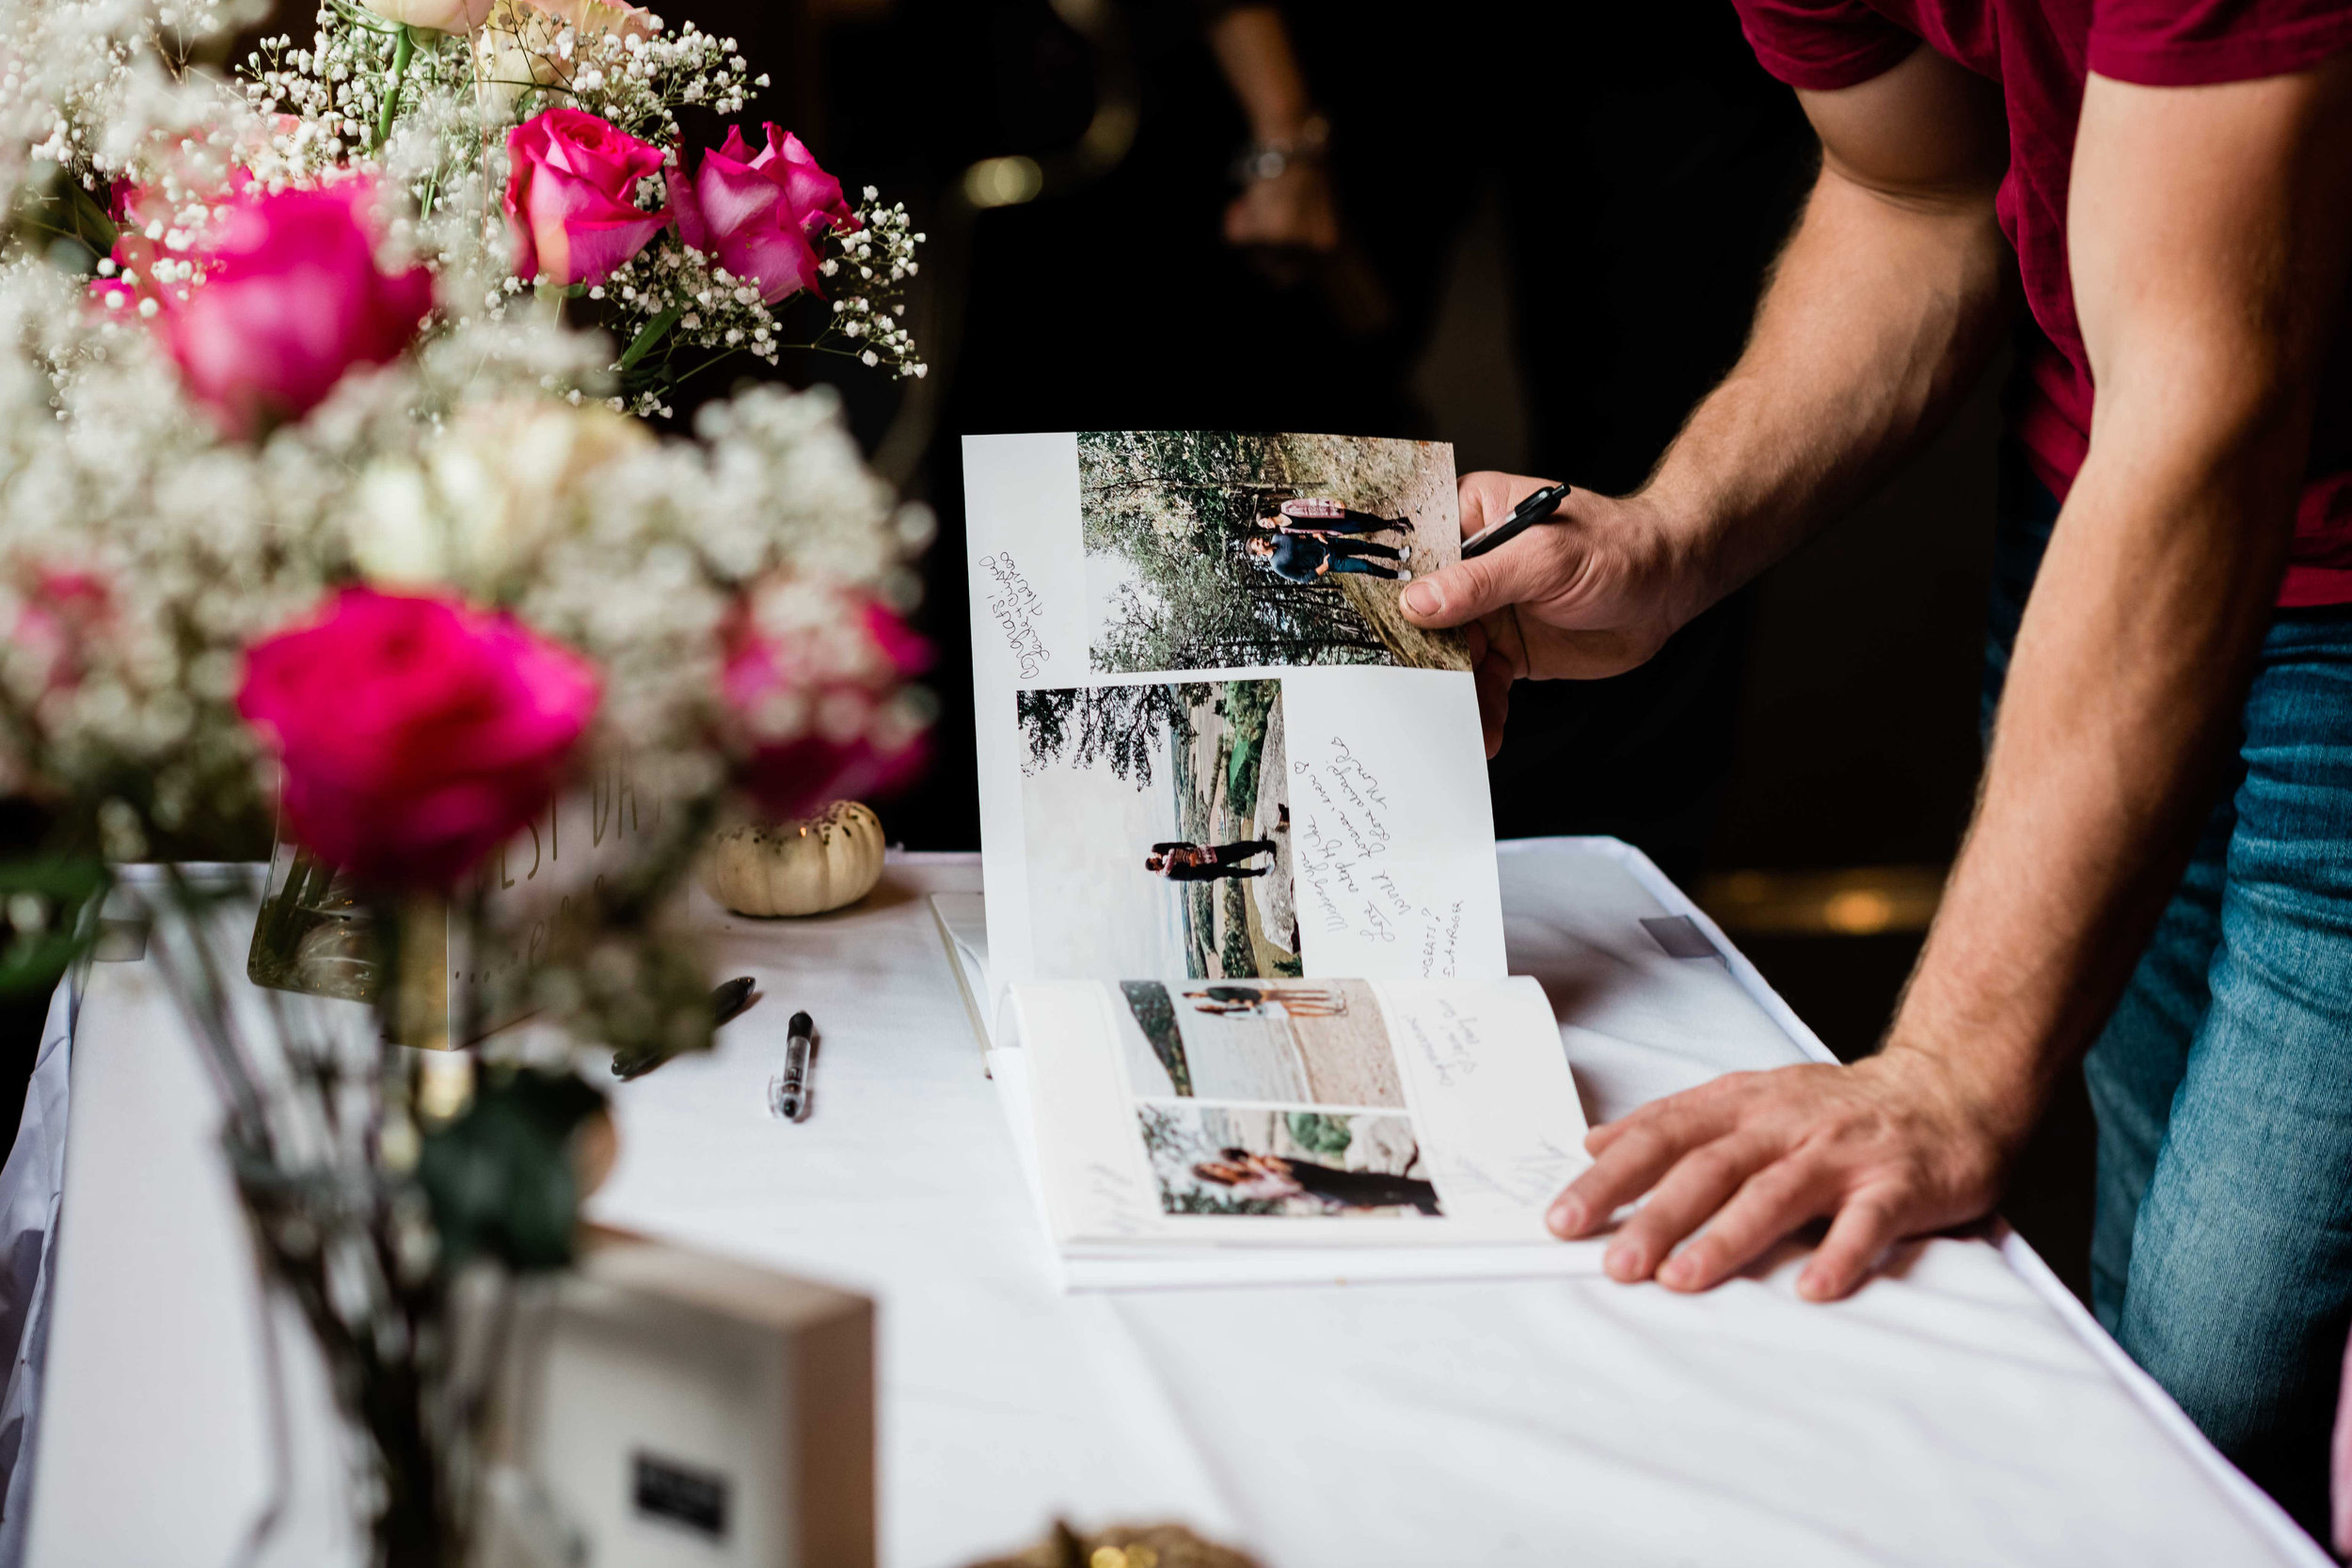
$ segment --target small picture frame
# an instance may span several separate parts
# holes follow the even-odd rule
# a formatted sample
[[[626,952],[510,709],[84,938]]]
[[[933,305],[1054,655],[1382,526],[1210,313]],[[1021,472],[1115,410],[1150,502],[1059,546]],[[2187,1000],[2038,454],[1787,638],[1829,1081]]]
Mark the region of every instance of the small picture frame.
[[[525,1335],[504,1394],[498,1448],[502,1464],[528,1480],[586,1567],[867,1568],[876,1559],[873,1307],[869,1298],[702,1251],[600,1230]],[[487,1554],[523,1562],[531,1554]]]

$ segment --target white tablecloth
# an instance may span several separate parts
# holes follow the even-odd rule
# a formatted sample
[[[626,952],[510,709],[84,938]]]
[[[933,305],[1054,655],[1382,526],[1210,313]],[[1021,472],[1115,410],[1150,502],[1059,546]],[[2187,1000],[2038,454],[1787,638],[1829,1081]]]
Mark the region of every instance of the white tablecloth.
[[[1175,1515],[1274,1564],[1679,1563],[2323,1564],[2327,1560],[2206,1448],[2014,1240],[1927,1243],[1847,1304],[1817,1307],[1795,1299],[1793,1258],[1696,1299],[1591,1278],[1064,1295],[1053,1289],[1029,1196],[925,895],[977,888],[977,864],[962,857],[908,857],[858,911],[787,927],[708,914],[714,972],[755,974],[765,997],[706,1058],[680,1060],[615,1092],[624,1154],[594,1216],[866,1290],[881,1302],[882,1538],[887,1561],[931,1568],[1032,1539],[1057,1512],[1086,1521]],[[94,967],[75,1038],[65,1215],[34,1486],[31,1560],[41,1568],[222,1561],[263,1496],[265,1432],[252,1296],[226,1180],[210,1151],[204,1083],[143,964]],[[1657,965],[1700,965],[1735,991],[1740,961],[1669,959],[1627,922],[1665,911],[1592,844],[1506,845],[1502,866],[1515,968],[1544,979],[1595,1119],[1723,1070],[1796,1059],[1803,1047],[1746,1008],[1709,1007],[1705,986],[1656,984]],[[824,1037],[812,1119],[785,1127],[761,1108],[790,1010],[811,1010]],[[319,1395],[294,1368],[296,1404]]]

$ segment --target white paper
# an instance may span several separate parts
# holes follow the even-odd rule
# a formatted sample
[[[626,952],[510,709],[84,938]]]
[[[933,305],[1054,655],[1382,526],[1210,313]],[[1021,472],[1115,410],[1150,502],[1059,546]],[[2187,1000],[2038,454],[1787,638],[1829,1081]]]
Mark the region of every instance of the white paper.
[[[1147,974],[1502,978],[1505,972],[1490,807],[1465,644],[1408,627],[1392,607],[1409,574],[1459,558],[1451,449],[1423,443],[1297,436],[1060,435],[966,437],[964,448],[992,1015],[1007,987],[1025,980]],[[1279,538],[1341,570],[1295,583],[1270,562]],[[1344,509],[1343,523],[1316,515],[1315,507]]]

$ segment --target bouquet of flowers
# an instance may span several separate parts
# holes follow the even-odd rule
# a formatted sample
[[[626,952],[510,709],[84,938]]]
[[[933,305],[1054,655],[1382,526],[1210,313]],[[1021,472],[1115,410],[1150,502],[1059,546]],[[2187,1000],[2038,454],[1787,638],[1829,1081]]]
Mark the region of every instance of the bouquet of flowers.
[[[511,244],[511,262],[474,304],[496,319],[517,298],[557,296],[611,329],[624,348],[612,366],[629,407],[650,413],[679,381],[739,353],[774,364],[781,349],[797,346],[845,355],[909,377],[926,373],[902,318],[919,241],[902,205],[882,206],[871,186],[854,206],[794,135],[766,123],[755,150],[737,125],[719,147],[687,154],[676,113],[686,106],[736,115],[770,78],[752,75],[735,42],[611,0],[376,0],[375,9],[327,0],[307,48],[283,36],[266,40],[245,63],[244,93],[269,124],[267,146],[251,164],[272,181],[318,176],[365,155],[403,187],[414,204],[419,243],[445,264],[459,263],[485,230]],[[494,208],[503,226],[481,221]]]
[[[755,388],[702,407],[692,439],[658,438],[636,420],[709,359],[809,345],[920,375],[895,292],[915,267],[904,211],[850,202],[796,139],[772,127],[689,159],[674,114],[686,103],[736,113],[759,83],[730,42],[596,0],[380,0],[380,11],[330,0],[309,48],[273,40],[231,81],[191,63],[198,46],[250,21],[236,0],[0,0],[0,787],[46,804],[57,828],[45,859],[0,870],[0,981],[53,975],[95,924],[92,895],[113,880],[150,908],[153,956],[222,1087],[225,1142],[266,1275],[297,1299],[336,1375],[377,1562],[461,1561],[483,1493],[472,1441],[513,1279],[564,1263],[602,1097],[571,1072],[572,1042],[644,1066],[709,1041],[708,979],[664,911],[713,822],[741,799],[774,816],[901,782],[920,765],[927,711],[907,611],[930,523],[866,468],[829,392]],[[425,936],[495,943],[515,916],[479,895],[478,867],[580,778],[620,766],[665,810],[540,941],[456,1000],[471,1013],[533,1011],[548,1047],[431,1072],[396,1048],[398,983],[378,989],[381,1027],[335,1004],[233,983],[252,892],[177,870],[180,861],[249,859],[280,831],[334,881],[380,972],[445,964]]]

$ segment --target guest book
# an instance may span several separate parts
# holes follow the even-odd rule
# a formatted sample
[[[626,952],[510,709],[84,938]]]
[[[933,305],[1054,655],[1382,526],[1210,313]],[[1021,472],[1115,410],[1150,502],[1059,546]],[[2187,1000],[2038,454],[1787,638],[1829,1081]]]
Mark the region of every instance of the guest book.
[[[1458,560],[1460,532],[1451,449],[1413,441],[1205,433],[1067,433],[966,438],[965,458],[985,907],[940,916],[985,922],[963,941],[965,979],[1063,1264],[1189,1259],[1177,1278],[1230,1278],[1240,1257],[1291,1254],[1314,1277],[1333,1254],[1549,1248],[1543,1209],[1583,1164],[1584,1119],[1545,992],[1507,974],[1484,750],[1466,640],[1411,626],[1399,601],[1412,578]]]

